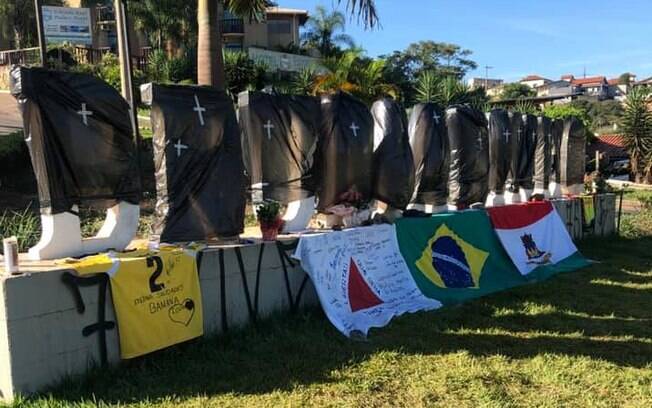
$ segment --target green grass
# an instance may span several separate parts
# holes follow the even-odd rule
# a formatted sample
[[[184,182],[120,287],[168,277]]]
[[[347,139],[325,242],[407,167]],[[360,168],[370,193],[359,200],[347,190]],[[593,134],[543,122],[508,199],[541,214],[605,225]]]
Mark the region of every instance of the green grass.
[[[133,407],[274,406],[428,406],[463,407],[559,406],[652,407],[652,239],[647,237],[634,239],[587,240],[581,243],[583,253],[601,262],[576,273],[560,275],[548,281],[510,290],[454,307],[396,318],[387,328],[372,331],[368,342],[349,341],[336,331],[317,308],[292,317],[279,316],[242,331],[195,341],[107,370],[97,370],[81,378],[67,380],[47,394],[17,402],[16,407],[92,407],[118,403]]]

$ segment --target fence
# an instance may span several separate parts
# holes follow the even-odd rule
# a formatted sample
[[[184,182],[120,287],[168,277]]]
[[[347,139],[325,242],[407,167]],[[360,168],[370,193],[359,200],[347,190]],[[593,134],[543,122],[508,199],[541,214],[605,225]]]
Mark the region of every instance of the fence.
[[[0,66],[23,65],[33,65],[40,64],[39,47],[34,47],[17,50],[0,51]],[[62,48],[61,50],[69,55],[78,63],[91,64],[95,64],[100,63],[105,56],[113,52],[110,47],[96,48],[76,46],[72,48]],[[143,47],[141,50],[141,55],[136,56],[132,56],[132,65],[135,69],[144,70],[149,63],[152,50],[151,47]],[[58,54],[51,55],[52,49],[47,56],[57,59],[64,59],[62,54]]]
[[[28,48],[16,50],[0,51],[0,66],[8,66],[16,64],[27,65],[31,65],[40,63],[39,47],[34,47],[32,48]]]

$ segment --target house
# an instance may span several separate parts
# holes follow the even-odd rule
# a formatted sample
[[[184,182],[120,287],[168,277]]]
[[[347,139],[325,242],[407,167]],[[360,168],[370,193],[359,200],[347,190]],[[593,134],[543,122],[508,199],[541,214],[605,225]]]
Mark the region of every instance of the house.
[[[587,156],[591,158],[595,157],[595,151],[599,152],[601,156],[607,158],[607,163],[612,163],[616,161],[628,159],[629,155],[624,146],[624,143],[622,135],[616,134],[606,134],[597,136],[595,140],[591,144],[587,146]]]
[[[298,46],[300,42],[299,28],[305,24],[308,18],[307,10],[278,7],[266,7],[266,17],[259,22],[251,21],[235,16],[229,12],[225,11],[222,27],[223,40],[225,49],[244,51],[251,47],[273,50],[286,50],[292,46]]]
[[[557,81],[552,81],[544,85],[540,86],[536,88],[537,94],[538,97],[555,96],[567,96],[575,94],[578,92],[577,87],[570,82],[565,80],[561,80]]]
[[[504,82],[502,79],[480,78],[472,78],[468,81],[468,85],[472,88],[475,89],[479,88],[483,88],[488,91],[488,90],[502,86]]]
[[[520,83],[534,89],[547,84],[547,83],[552,82],[548,79],[544,78],[537,75],[529,75],[519,81],[519,83]]]
[[[572,85],[577,87],[584,95],[596,97],[601,100],[610,98],[611,96],[609,90],[609,84],[605,76],[594,76],[576,79],[578,78],[574,78],[570,81]]]
[[[623,101],[631,88],[634,81],[627,84],[622,84],[620,78],[613,78],[607,80],[609,91],[610,96],[619,101]]]

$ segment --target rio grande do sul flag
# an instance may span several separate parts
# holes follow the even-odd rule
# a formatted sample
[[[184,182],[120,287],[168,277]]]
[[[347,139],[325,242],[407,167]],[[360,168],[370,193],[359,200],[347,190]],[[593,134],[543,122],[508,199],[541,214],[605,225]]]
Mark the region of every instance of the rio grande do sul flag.
[[[302,236],[294,255],[313,282],[323,309],[329,320],[339,331],[349,337],[354,331],[366,335],[371,327],[383,327],[394,317],[406,313],[439,308],[442,304],[437,300],[427,298],[418,288],[399,250],[397,240],[395,227],[391,225],[377,225],[336,232]]]
[[[553,267],[574,256],[579,261],[583,261],[576,248],[563,222],[551,202],[546,201],[487,208],[491,222],[500,241],[516,267],[522,275],[528,275],[538,268],[543,267]]]

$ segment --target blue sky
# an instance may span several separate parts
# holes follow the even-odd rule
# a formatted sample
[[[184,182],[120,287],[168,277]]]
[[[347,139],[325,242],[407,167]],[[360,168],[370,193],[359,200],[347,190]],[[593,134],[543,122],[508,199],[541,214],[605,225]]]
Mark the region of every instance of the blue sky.
[[[373,31],[366,31],[352,20],[347,27],[347,33],[373,57],[404,48],[413,41],[428,40],[456,43],[473,51],[473,58],[481,67],[492,66],[488,76],[513,81],[529,74],[538,74],[555,80],[567,72],[582,77],[585,67],[587,76],[598,75],[616,76],[627,71],[637,74],[639,80],[652,75],[652,1],[648,0],[510,0],[376,0],[382,27]],[[337,7],[337,0],[277,0],[280,6],[304,8],[310,11],[320,4],[328,8]],[[480,68],[468,76],[484,76],[484,68]],[[346,0],[338,8],[344,9]]]

